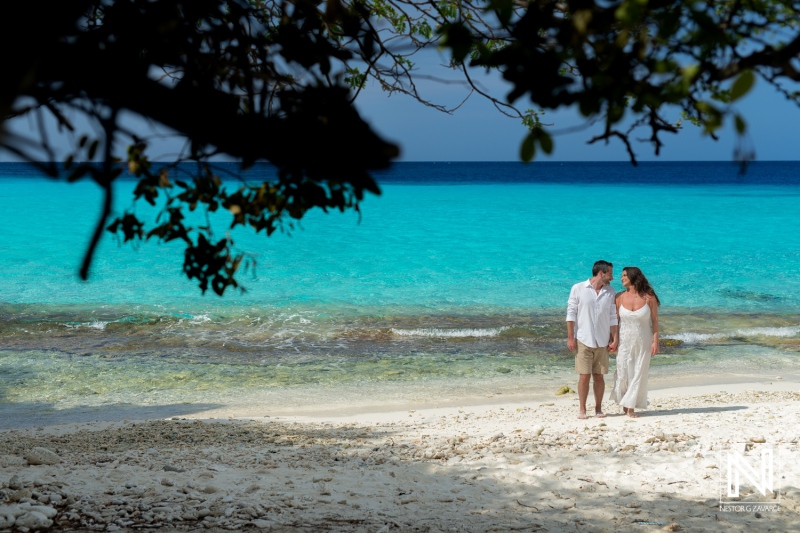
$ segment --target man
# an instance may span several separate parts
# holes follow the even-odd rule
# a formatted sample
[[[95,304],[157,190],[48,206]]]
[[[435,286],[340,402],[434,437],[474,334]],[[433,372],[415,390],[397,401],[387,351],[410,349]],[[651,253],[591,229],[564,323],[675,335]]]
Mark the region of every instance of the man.
[[[600,260],[593,265],[592,276],[589,280],[574,285],[570,292],[567,308],[568,349],[576,353],[575,364],[576,371],[579,375],[578,390],[580,408],[578,419],[587,419],[586,404],[589,389],[590,375],[593,376],[593,385],[596,417],[601,418],[605,417],[601,407],[605,387],[604,376],[608,371],[609,351],[615,351],[618,343],[618,323],[615,301],[615,291],[608,285],[613,278],[613,264]]]

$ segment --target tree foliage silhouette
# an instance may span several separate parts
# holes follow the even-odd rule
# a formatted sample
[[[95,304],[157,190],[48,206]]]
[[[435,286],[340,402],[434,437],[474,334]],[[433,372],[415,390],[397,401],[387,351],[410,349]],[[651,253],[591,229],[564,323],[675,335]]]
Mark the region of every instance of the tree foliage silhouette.
[[[500,112],[520,120],[527,128],[519,154],[526,161],[554,149],[553,129],[541,122],[542,110],[577,106],[589,124],[602,124],[602,132],[588,142],[621,140],[635,165],[633,144],[640,129],[658,155],[664,133],[676,133],[687,120],[713,136],[728,120],[744,140],[747,124],[734,105],[760,78],[796,104],[800,96],[792,87],[800,78],[800,21],[797,2],[782,0],[669,1],[665,0],[594,1],[456,0],[77,0],[70,2],[14,2],[5,7],[0,23],[3,82],[0,86],[0,120],[28,120],[30,136],[0,129],[0,147],[39,166],[48,176],[95,180],[105,191],[104,207],[80,271],[86,279],[96,246],[105,229],[127,240],[154,239],[185,242],[184,272],[205,292],[209,287],[218,294],[239,286],[235,276],[245,258],[227,237],[216,240],[209,226],[188,226],[185,210],[229,211],[232,223],[270,234],[313,209],[358,209],[365,192],[380,193],[371,172],[389,166],[399,149],[379,137],[361,118],[352,104],[370,79],[384,91],[403,93],[447,113],[455,110],[425,98],[417,89],[416,53],[433,46],[450,51],[450,69],[459,74],[469,92],[489,99]],[[185,150],[172,160],[155,164],[147,157],[148,142],[126,128],[126,113],[134,113],[164,125],[186,139]],[[263,160],[278,167],[277,180],[228,190],[209,160],[220,153],[241,161],[243,169]],[[110,221],[114,182],[125,170],[138,178],[134,198],[164,208],[158,222],[151,228],[130,211]],[[473,79],[477,70],[495,70],[512,85],[509,95],[488,94]],[[54,120],[75,142],[66,161],[57,161],[45,121]],[[76,117],[94,127],[88,135],[78,131]],[[735,155],[745,162],[753,155],[743,148]],[[535,110],[518,105],[527,97]],[[679,109],[683,119],[669,118]]]

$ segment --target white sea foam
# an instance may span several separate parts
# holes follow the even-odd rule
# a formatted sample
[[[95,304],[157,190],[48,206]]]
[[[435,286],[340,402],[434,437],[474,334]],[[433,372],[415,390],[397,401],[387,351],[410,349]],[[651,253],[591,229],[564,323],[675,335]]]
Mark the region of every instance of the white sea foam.
[[[661,337],[665,339],[678,340],[685,343],[695,344],[717,339],[722,339],[730,337],[732,335],[723,333],[707,334],[688,332],[679,334],[665,335]]]
[[[200,324],[211,321],[211,319],[208,315],[204,314],[200,315],[197,315],[193,316],[189,323],[194,325],[199,324]]]
[[[762,336],[785,337],[791,337],[800,335],[800,326],[788,326],[786,327],[770,327],[750,328],[737,330],[737,336]]]
[[[90,329],[104,330],[109,323],[105,321],[98,321],[96,320],[91,322],[66,324],[67,327],[73,329],[87,328]]]
[[[392,328],[391,332],[396,335],[403,336],[446,338],[486,337],[495,337],[509,327],[500,327],[498,328],[471,328],[451,329],[429,328],[403,329]]]
[[[662,336],[666,339],[678,340],[686,343],[693,344],[722,339],[727,339],[735,337],[752,337],[756,336],[777,337],[792,337],[800,335],[800,326],[788,326],[784,327],[769,327],[745,328],[725,333],[713,333],[709,334],[689,332]]]

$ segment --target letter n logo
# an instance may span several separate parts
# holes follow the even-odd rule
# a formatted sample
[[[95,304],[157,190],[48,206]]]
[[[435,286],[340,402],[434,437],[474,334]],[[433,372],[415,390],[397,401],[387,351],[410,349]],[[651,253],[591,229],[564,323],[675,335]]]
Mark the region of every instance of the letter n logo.
[[[773,470],[773,449],[762,448],[761,453],[761,460],[760,481],[754,468],[747,462],[745,457],[734,451],[728,451],[727,472],[728,497],[739,497],[740,477],[742,474],[763,496],[767,496],[767,490],[771,493],[774,489]]]

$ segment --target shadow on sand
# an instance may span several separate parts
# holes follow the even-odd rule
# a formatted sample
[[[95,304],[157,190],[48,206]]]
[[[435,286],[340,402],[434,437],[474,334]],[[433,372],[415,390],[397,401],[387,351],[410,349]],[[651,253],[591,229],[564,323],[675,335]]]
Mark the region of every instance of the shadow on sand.
[[[0,403],[0,430],[21,429],[40,426],[101,421],[106,422],[116,422],[126,420],[147,420],[186,416],[212,409],[223,407],[219,404],[187,404],[153,405],[143,406],[128,404],[114,404],[95,407],[80,406],[64,409],[56,409],[52,404],[42,403]]]

